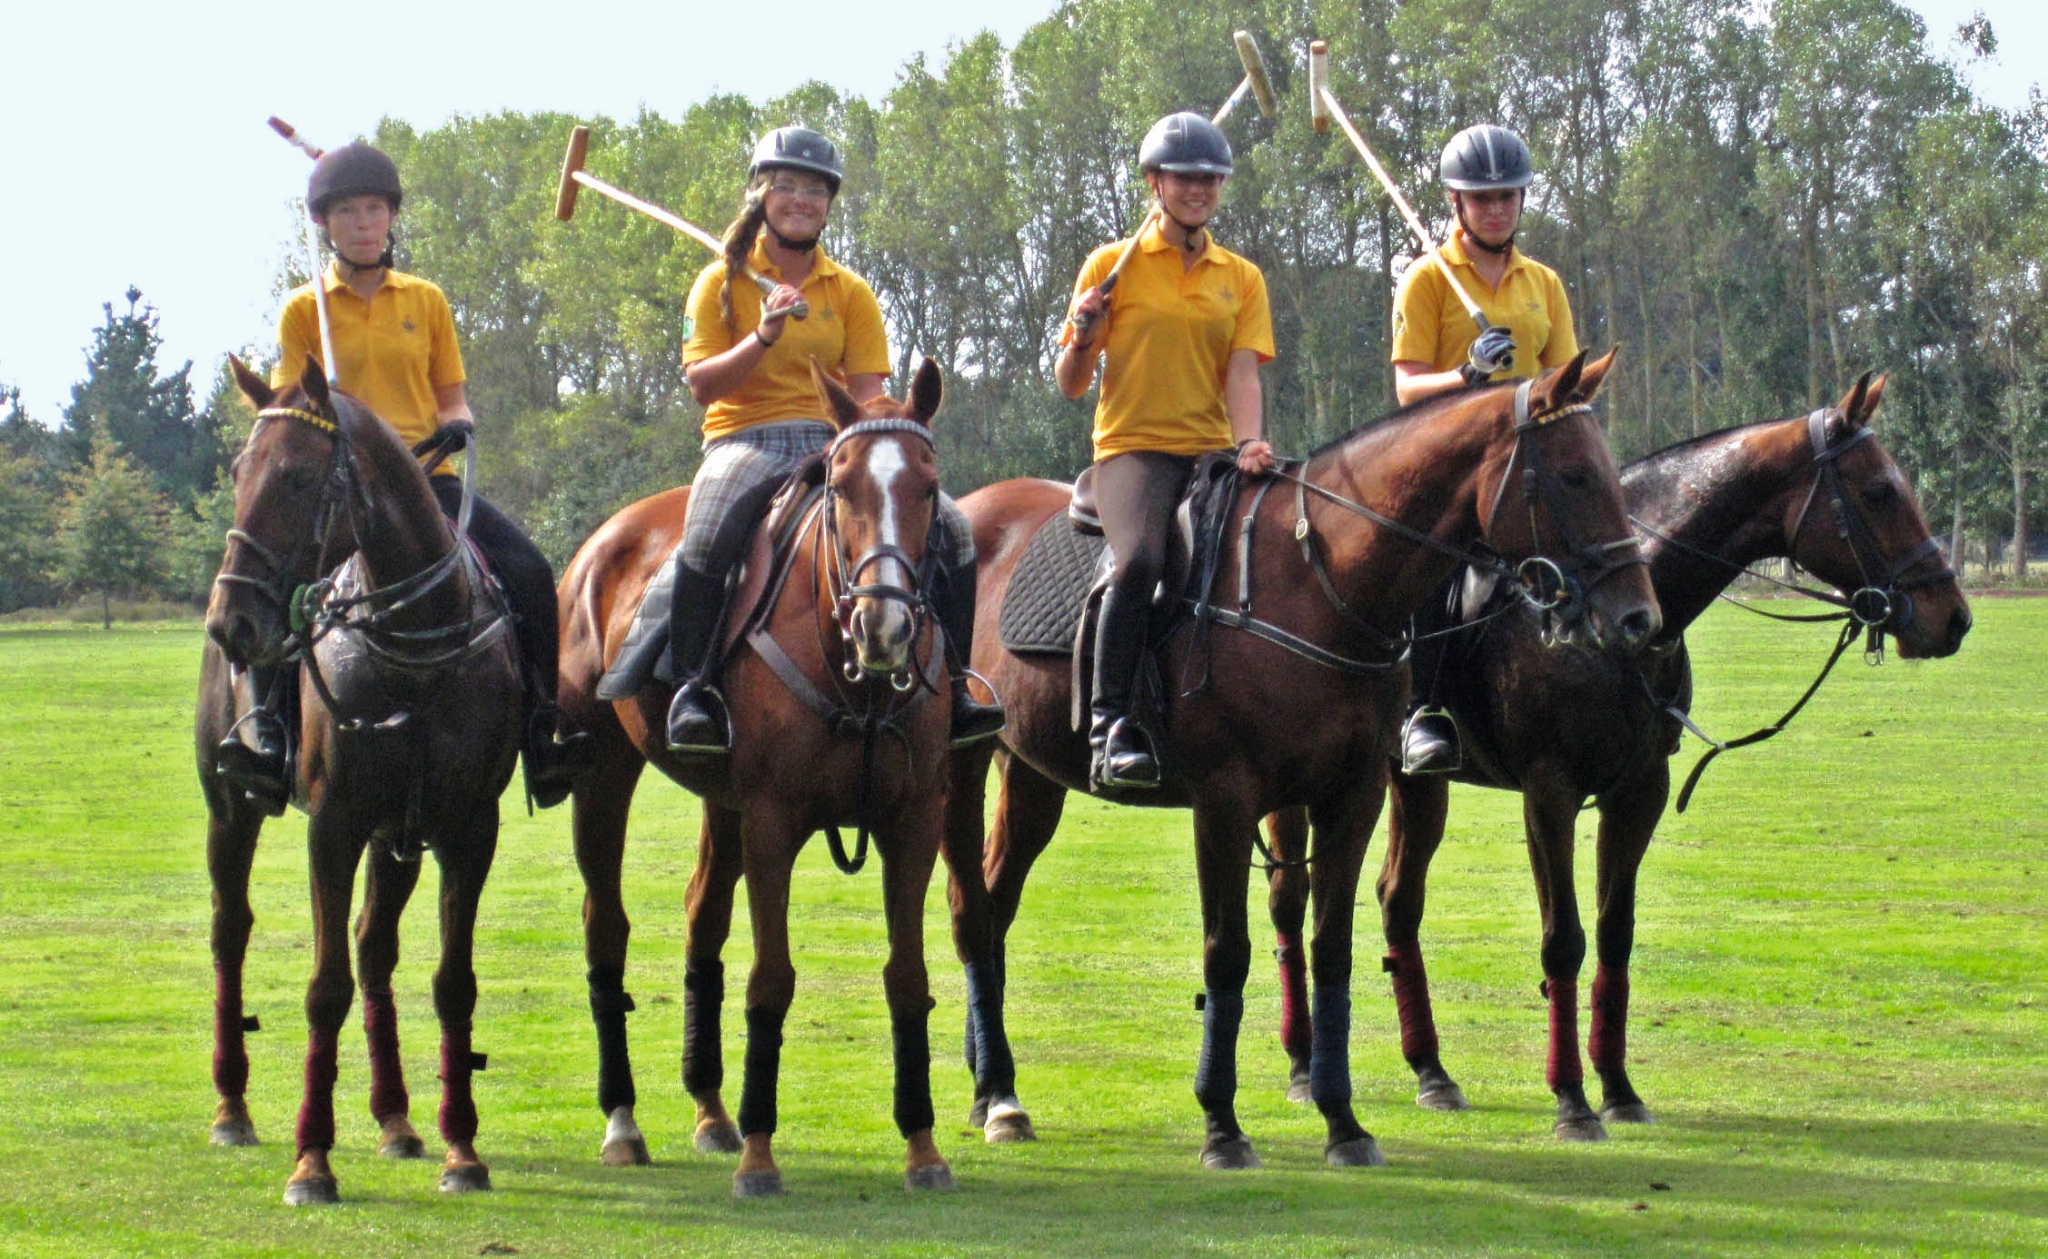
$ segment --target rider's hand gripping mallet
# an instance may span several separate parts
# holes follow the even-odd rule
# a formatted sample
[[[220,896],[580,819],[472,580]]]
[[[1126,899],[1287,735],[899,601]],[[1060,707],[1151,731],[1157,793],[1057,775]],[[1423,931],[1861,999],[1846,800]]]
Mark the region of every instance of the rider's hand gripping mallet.
[[[314,294],[323,360],[329,384],[339,389],[338,366],[332,335],[332,327],[314,223],[309,205],[304,232],[304,241],[309,267],[309,282]],[[278,135],[304,152],[309,159],[316,161],[324,154],[324,150],[301,137],[292,126],[275,116],[271,116],[267,123]]]
[[[566,222],[573,217],[580,188],[586,187],[664,224],[705,246],[715,254],[723,256],[725,246],[717,237],[669,211],[632,195],[590,174],[583,168],[589,139],[589,127],[578,125],[573,130],[565,156],[556,205],[556,218]],[[800,299],[789,307],[762,311],[763,322],[787,315],[803,320],[808,314],[808,304]],[[750,270],[746,273],[760,288],[764,295],[772,292],[775,284]]]
[[[1492,326],[1438,252],[1438,247],[1395,184],[1329,90],[1327,84],[1327,43],[1318,39],[1311,43],[1309,51],[1309,86],[1313,126],[1317,132],[1326,132],[1333,116],[1391,199],[1425,253],[1438,256],[1441,271],[1460,302],[1482,333]]]

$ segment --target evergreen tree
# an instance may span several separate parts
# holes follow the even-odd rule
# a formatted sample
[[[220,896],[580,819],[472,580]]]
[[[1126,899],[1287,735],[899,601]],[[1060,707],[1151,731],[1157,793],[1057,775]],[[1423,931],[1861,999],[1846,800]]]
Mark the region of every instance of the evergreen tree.
[[[203,414],[194,409],[189,360],[175,372],[159,376],[156,356],[161,346],[156,308],[142,303],[140,290],[131,286],[126,292],[128,311],[117,316],[110,302],[103,304],[105,319],[87,353],[87,377],[73,387],[72,402],[65,410],[64,447],[72,463],[83,464],[92,457],[93,442],[104,435],[147,469],[158,490],[186,506],[210,485],[223,457],[219,421],[211,412]]]
[[[93,442],[86,466],[66,475],[68,490],[60,512],[57,545],[60,576],[75,588],[97,589],[102,595],[103,627],[111,628],[111,597],[114,590],[148,590],[161,579],[174,536],[172,505],[153,487],[150,476],[102,436]]]

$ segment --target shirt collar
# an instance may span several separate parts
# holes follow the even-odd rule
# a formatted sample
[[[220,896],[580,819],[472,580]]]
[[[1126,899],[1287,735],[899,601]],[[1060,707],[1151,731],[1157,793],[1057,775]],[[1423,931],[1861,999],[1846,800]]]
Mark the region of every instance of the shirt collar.
[[[1468,267],[1474,267],[1470,252],[1466,249],[1463,228],[1453,232],[1440,248],[1445,260],[1453,264]],[[1507,266],[1503,273],[1503,279],[1523,264],[1523,256],[1518,247],[1510,245],[1507,257]]]
[[[353,292],[348,283],[341,275],[338,261],[330,260],[325,273],[325,288],[330,294],[346,290]],[[387,266],[379,292],[386,288],[395,290],[409,286],[413,281],[413,277]]]
[[[767,229],[764,223],[761,233],[757,236],[749,258],[749,266],[757,274],[781,280],[781,271],[772,261],[768,253]],[[811,272],[804,283],[836,274],[840,269],[820,245],[814,248],[814,264]]]
[[[1164,238],[1163,222],[1155,217],[1145,225],[1140,234],[1140,250],[1149,254],[1168,252],[1179,255],[1180,249]],[[1220,251],[1212,230],[1205,229],[1205,239],[1203,252],[1196,260],[1198,264],[1221,262]]]

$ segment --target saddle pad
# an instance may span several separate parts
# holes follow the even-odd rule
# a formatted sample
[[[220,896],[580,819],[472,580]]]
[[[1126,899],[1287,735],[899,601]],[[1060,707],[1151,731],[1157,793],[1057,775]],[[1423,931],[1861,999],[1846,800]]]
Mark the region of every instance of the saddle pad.
[[[1050,516],[1033,537],[1010,580],[999,616],[999,635],[1004,648],[1019,654],[1072,655],[1075,635],[1089,592],[1096,582],[1108,542],[1102,536],[1079,533],[1063,510]]]

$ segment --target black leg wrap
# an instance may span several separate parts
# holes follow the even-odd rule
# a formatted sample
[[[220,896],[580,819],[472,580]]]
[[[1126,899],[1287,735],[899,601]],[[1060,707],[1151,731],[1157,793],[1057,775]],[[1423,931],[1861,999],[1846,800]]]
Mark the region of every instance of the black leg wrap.
[[[1243,1011],[1242,992],[1219,992],[1212,989],[1205,993],[1203,1043],[1195,1074],[1194,1093],[1205,1110],[1233,1108],[1237,1088],[1236,1069],[1237,1042]]]
[[[636,1008],[632,999],[623,989],[622,968],[594,967],[587,972],[590,1006],[599,1047],[599,1106],[606,1115],[621,1106],[635,1106],[636,1094],[627,1042],[626,1015]]]
[[[965,968],[969,1035],[968,1058],[975,1075],[976,1097],[1002,1097],[1015,1093],[1015,1068],[1003,1021],[1004,985],[1001,962],[992,961],[985,963],[968,963]]]
[[[746,1010],[747,1040],[741,1101],[736,1121],[743,1136],[774,1133],[777,1125],[776,1093],[783,1023],[787,1011],[766,1007],[753,1007]]]
[[[724,993],[724,970],[722,962],[715,961],[685,968],[684,980],[684,1047],[682,1059],[682,1084],[690,1096],[723,1087],[721,1010]]]
[[[1348,1057],[1348,1038],[1350,1022],[1350,996],[1347,985],[1317,985],[1313,994],[1310,1086],[1311,1098],[1320,1108],[1348,1104],[1352,1096]]]
[[[930,1050],[928,1034],[928,1007],[920,1006],[916,1011],[901,1013],[892,1010],[891,1018],[894,1055],[894,1116],[900,1134],[907,1139],[915,1133],[930,1130],[935,1123],[930,1086]]]

